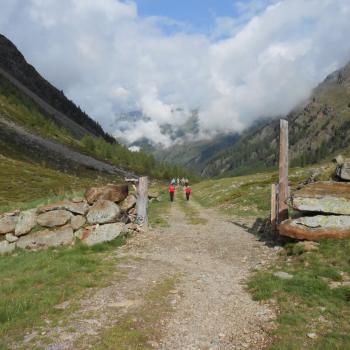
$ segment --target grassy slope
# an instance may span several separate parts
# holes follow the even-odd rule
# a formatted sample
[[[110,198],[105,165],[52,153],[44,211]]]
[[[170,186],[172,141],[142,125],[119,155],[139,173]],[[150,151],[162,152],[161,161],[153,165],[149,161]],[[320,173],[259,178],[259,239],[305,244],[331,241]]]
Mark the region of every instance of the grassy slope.
[[[65,196],[74,196],[78,195],[89,186],[105,183],[113,179],[106,177],[96,177],[95,173],[89,174],[88,172],[85,177],[77,177],[57,171],[38,165],[5,157],[0,155],[1,168],[0,173],[0,212],[17,208],[27,208],[36,206],[42,203],[59,199]]]
[[[319,251],[313,252],[304,252],[292,242],[285,245],[280,257],[275,265],[261,271],[257,271],[250,279],[248,286],[254,298],[259,301],[277,304],[279,311],[276,330],[272,331],[274,341],[269,350],[291,350],[312,349],[317,350],[350,349],[350,287],[342,287],[331,289],[328,284],[332,281],[340,281],[343,275],[350,274],[350,239],[338,241],[320,241]],[[277,180],[277,174],[274,172],[246,176],[207,181],[194,185],[194,195],[203,205],[211,207],[219,207],[226,214],[232,217],[263,218],[269,216],[270,198],[270,185]],[[303,181],[315,172],[315,168],[296,168],[291,170],[290,178],[292,187]],[[318,180],[328,180],[335,166],[331,164],[325,164]],[[273,276],[274,271],[284,271],[293,274],[293,280],[282,280]],[[307,333],[316,333],[316,339],[309,338]]]

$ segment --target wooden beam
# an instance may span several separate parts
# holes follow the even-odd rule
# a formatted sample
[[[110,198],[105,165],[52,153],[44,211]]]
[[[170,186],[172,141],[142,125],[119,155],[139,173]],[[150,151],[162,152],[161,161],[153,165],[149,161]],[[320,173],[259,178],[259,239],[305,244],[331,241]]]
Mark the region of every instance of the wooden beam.
[[[278,201],[278,224],[287,219],[288,219],[288,206],[287,202],[289,193],[288,186],[288,125],[288,121],[280,119],[280,137],[279,142],[280,140],[279,161],[279,178]]]
[[[138,195],[137,199],[136,208],[137,214],[136,223],[143,226],[147,228],[148,226],[148,200],[149,202],[148,195],[148,177],[140,177],[137,189],[137,193]]]
[[[274,184],[272,184],[271,187],[271,228],[273,232],[276,232],[277,226],[277,214],[278,210],[277,205],[277,197],[278,185]]]

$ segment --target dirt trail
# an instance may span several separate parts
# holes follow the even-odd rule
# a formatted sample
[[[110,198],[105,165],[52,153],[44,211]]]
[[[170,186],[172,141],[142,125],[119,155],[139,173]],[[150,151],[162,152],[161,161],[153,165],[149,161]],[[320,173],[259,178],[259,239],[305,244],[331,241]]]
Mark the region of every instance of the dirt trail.
[[[117,257],[126,259],[124,263],[117,267],[125,272],[125,276],[112,281],[110,286],[96,291],[81,301],[79,309],[63,325],[40,330],[40,334],[44,333],[50,344],[45,346],[35,339],[35,334],[27,337],[28,344],[40,345],[49,350],[94,348],[92,340],[98,341],[102,330],[117,323],[120,318],[138,308],[145,302],[143,296],[156,282],[171,276],[180,276],[176,288],[169,297],[172,311],[162,322],[161,339],[151,343],[154,349],[169,350],[211,349],[216,350],[245,349],[263,349],[269,340],[265,330],[274,318],[274,313],[266,306],[253,301],[245,288],[244,281],[252,269],[273,258],[276,254],[273,249],[268,248],[251,234],[220,216],[216,211],[202,208],[193,203],[185,203],[195,206],[208,221],[205,225],[191,225],[187,223],[179,204],[175,202],[168,216],[170,227],[152,230],[148,233],[131,238],[127,245],[116,251]]]

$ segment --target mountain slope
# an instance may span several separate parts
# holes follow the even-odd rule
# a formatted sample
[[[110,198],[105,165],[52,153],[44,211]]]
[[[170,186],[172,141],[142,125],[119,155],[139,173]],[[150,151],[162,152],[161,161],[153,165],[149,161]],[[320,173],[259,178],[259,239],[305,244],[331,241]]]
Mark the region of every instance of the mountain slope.
[[[303,165],[319,161],[339,151],[344,151],[350,144],[350,62],[345,67],[329,75],[313,92],[310,98],[304,103],[296,108],[286,117],[289,122],[290,156],[292,165]],[[277,165],[279,121],[275,120],[255,131],[242,136],[238,142],[215,156],[202,168],[202,175],[208,177],[222,175],[237,175],[273,167]]]
[[[0,34],[0,74],[4,75],[9,80],[18,88],[35,100],[40,106],[42,110],[60,124],[71,129],[71,131],[81,138],[84,134],[89,133],[98,137],[103,137],[106,141],[114,143],[114,138],[105,133],[100,125],[92,119],[71,101],[66,98],[64,94],[52,85],[37,72],[34,67],[27,63],[24,57],[14,44],[4,36]]]

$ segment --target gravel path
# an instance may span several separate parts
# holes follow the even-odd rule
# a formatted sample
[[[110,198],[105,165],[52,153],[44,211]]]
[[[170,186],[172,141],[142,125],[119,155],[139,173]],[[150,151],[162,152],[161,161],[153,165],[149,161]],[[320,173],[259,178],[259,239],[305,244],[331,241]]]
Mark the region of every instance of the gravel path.
[[[49,338],[54,339],[50,344],[42,347],[49,350],[80,349],[92,348],[90,339],[98,340],[102,330],[117,323],[119,318],[144,304],[143,296],[155,283],[167,277],[176,275],[180,276],[175,292],[170,297],[172,311],[166,320],[162,320],[162,338],[157,342],[152,342],[153,348],[161,350],[199,350],[264,349],[270,340],[265,330],[270,328],[275,316],[273,311],[266,305],[253,301],[250,295],[245,289],[245,279],[249,276],[251,269],[272,261],[276,255],[276,250],[267,247],[244,229],[221,217],[216,211],[202,208],[191,202],[209,222],[204,225],[191,225],[186,223],[183,213],[175,202],[168,216],[169,228],[151,230],[150,233],[137,235],[130,239],[127,245],[117,250],[117,258],[124,258],[126,262],[117,267],[125,272],[125,277],[111,282],[110,286],[96,291],[81,301],[80,308],[61,326],[38,330],[39,334],[44,334]],[[27,336],[28,343],[35,338],[35,334]],[[43,345],[39,342],[34,342],[36,346]]]

